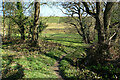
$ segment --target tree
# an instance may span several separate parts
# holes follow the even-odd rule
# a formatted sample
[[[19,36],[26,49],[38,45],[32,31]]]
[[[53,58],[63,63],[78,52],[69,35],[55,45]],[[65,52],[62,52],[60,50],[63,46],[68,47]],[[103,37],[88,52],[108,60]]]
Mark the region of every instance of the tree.
[[[107,52],[107,55],[110,54],[109,50],[111,46],[112,48],[112,44],[111,42],[116,35],[118,34],[118,30],[114,30],[116,31],[113,33],[110,32],[111,20],[111,15],[114,8],[114,6],[115,2],[105,2],[107,3],[100,2],[96,2],[94,6],[95,6],[97,7],[93,9],[95,10],[90,10],[92,9],[88,7],[92,6],[94,5],[86,2],[82,2],[85,8],[87,13],[93,17],[95,18],[96,22],[96,29],[98,33],[98,41],[97,48],[95,49],[98,49],[94,52],[98,54],[97,57],[99,54],[98,62],[104,61],[102,60],[105,59],[104,53],[105,55]],[[114,27],[113,25],[112,27]]]
[[[85,18],[86,20],[88,18],[87,13],[83,12],[86,11],[80,7],[84,7],[83,6],[80,2],[65,2],[67,3],[62,3],[63,8],[67,11],[65,12],[62,11],[63,13],[69,16],[70,16],[69,19],[68,23],[74,26],[76,29],[79,35],[82,36],[84,42],[86,43],[90,43],[90,39],[89,34],[90,34],[89,29],[91,27],[92,23],[93,22],[90,22],[91,24],[86,24]]]
[[[25,36],[24,32],[25,30],[23,22],[24,15],[23,12],[22,4],[19,2],[17,2],[17,6],[18,12],[17,14],[19,15],[17,15],[19,19],[18,18],[19,23],[18,24],[20,25],[18,25],[20,29],[19,31],[21,34],[21,39],[25,40]]]
[[[9,19],[10,17],[13,21],[14,22],[18,25],[19,29],[17,30],[19,31],[21,35],[21,39],[24,40],[25,40],[25,27],[24,26],[27,22],[28,17],[26,17],[23,13],[23,7],[21,2],[17,2],[16,5],[16,7],[15,10],[16,8],[15,12],[15,16],[8,16]]]

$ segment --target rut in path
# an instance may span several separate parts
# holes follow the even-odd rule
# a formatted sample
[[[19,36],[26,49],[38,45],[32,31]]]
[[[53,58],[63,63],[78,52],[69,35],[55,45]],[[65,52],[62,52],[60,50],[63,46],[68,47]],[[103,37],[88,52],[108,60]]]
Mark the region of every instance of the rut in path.
[[[60,61],[67,55],[65,54],[61,56],[60,59],[58,59],[54,65],[55,66],[50,67],[53,69],[60,80],[64,80],[64,79],[61,75],[61,73],[59,67]]]

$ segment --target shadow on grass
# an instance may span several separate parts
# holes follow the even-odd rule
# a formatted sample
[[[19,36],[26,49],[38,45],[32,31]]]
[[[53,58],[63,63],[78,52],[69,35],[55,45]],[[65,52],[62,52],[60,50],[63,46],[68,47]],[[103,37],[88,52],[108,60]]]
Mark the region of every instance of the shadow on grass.
[[[66,42],[77,43],[82,43],[84,42],[72,41],[64,40],[54,39],[48,38],[44,38],[44,40],[49,40],[60,41]]]
[[[2,65],[6,68],[6,69],[2,71],[2,80],[16,80],[22,78],[24,75],[24,70],[20,64],[16,63],[16,66],[15,67],[17,68],[13,69],[12,69],[10,65],[11,65],[15,56],[16,55],[11,55],[13,56],[2,56],[2,59],[6,61],[7,59],[8,61],[8,63],[4,66],[4,64]]]
[[[23,78],[24,74],[24,68],[21,68],[23,67],[19,64],[17,64],[17,70],[11,70],[10,68],[6,68],[3,73],[2,76],[2,80],[17,80]]]
[[[61,59],[53,54],[46,53],[45,55],[56,60],[60,60]]]
[[[5,65],[8,66],[12,63],[13,57],[15,57],[15,55],[11,55],[13,56],[2,56],[3,61],[4,60],[8,60],[9,62]]]
[[[36,51],[40,51],[40,47],[38,46],[34,46],[34,48],[31,44],[31,41],[30,40],[26,40],[26,41],[15,39],[11,39],[13,40],[8,40],[4,41],[2,45],[2,49],[7,49],[13,51],[19,52],[24,53],[22,52],[27,53]]]

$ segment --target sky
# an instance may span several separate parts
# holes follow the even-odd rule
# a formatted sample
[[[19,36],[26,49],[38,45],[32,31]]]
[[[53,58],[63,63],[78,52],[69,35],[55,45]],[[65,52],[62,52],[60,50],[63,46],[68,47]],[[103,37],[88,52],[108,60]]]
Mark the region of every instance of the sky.
[[[47,5],[42,6],[44,5],[42,5],[40,8],[40,16],[66,16],[61,10],[54,6],[51,7]],[[0,16],[2,16],[2,2],[0,2]],[[26,13],[26,15],[27,15],[27,14]]]
[[[41,6],[40,10],[41,8],[41,12],[40,15],[43,16],[65,16],[65,15],[61,10],[54,6],[50,7],[46,5],[42,6]]]

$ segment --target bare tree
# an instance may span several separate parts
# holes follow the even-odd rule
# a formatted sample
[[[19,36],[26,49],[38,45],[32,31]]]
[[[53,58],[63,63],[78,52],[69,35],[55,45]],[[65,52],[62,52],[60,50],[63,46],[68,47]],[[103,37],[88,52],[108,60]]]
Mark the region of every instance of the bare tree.
[[[98,32],[98,42],[99,44],[106,43],[110,43],[110,41],[107,41],[110,39],[109,34],[109,29],[111,25],[112,27],[111,22],[111,16],[114,6],[115,2],[107,2],[105,6],[106,7],[102,7],[103,3],[101,2],[96,2],[96,12],[91,12],[91,11],[88,6],[89,6],[89,4],[85,2],[83,2],[84,7],[85,5],[86,11],[87,13],[92,16],[96,19],[96,28]],[[118,21],[117,24],[119,23]]]
[[[84,5],[79,2],[65,2],[67,3],[62,3],[63,8],[67,11],[66,12],[62,11],[63,13],[69,16],[69,20],[68,23],[74,26],[76,29],[79,35],[82,36],[84,42],[86,43],[90,43],[89,32],[89,28],[90,28],[92,24],[92,22],[90,22],[91,24],[87,25],[89,24],[86,24],[84,19],[88,17],[86,12],[85,11],[82,7],[84,7],[82,6]]]
[[[97,56],[99,55],[99,62],[104,61],[100,59],[104,59],[106,58],[102,55],[105,53],[110,54],[109,50],[110,48],[111,46],[112,48],[112,42],[111,42],[116,35],[118,35],[119,28],[118,30],[114,30],[114,33],[111,33],[110,31],[110,27],[113,27],[119,23],[118,21],[117,24],[113,25],[111,23],[111,15],[114,8],[114,6],[115,2],[105,2],[107,3],[101,2],[96,2],[94,5],[95,6],[96,6],[95,10],[94,11],[90,8],[88,7],[93,6],[93,4],[92,4],[88,2],[82,2],[85,8],[87,13],[93,17],[95,18],[96,22],[96,29],[98,33],[98,44],[96,49],[97,49],[95,53],[99,54]],[[101,57],[102,56],[104,57]]]

